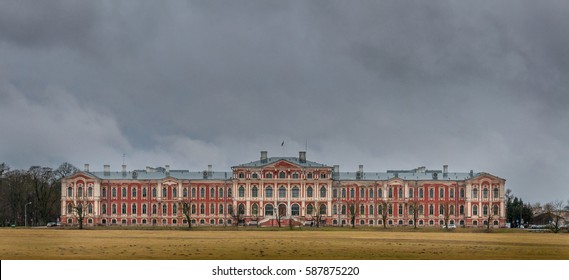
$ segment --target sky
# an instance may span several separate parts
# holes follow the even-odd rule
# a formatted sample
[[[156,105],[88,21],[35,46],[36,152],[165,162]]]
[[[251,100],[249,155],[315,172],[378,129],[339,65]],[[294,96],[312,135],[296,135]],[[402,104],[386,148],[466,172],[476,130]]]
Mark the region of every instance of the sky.
[[[339,166],[341,171],[356,171],[360,163],[366,171],[384,172],[389,169],[411,169],[421,166],[439,170],[447,163],[450,172],[487,172],[505,179],[507,188],[527,202],[544,202],[569,199],[569,34],[569,1],[191,1],[53,1],[0,1],[0,160],[14,169],[26,169],[33,165],[56,167],[66,161],[82,169],[87,162],[93,172],[108,164],[117,172],[124,160],[129,170],[168,165],[173,169],[205,170],[210,163],[214,170],[229,171],[231,166],[258,160],[263,149],[271,156],[298,156],[298,151],[307,149],[307,160]]]

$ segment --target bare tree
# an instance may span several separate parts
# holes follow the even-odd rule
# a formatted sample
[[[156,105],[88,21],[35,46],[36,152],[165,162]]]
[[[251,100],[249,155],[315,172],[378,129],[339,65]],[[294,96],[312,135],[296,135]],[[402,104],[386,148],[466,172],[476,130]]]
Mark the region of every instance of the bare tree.
[[[350,219],[352,226],[352,228],[355,228],[355,221],[357,214],[357,203],[353,202],[349,204]]]
[[[83,208],[85,208],[83,201],[79,202],[75,202],[72,204],[73,210],[73,214],[76,218],[79,226],[79,229],[83,229],[84,220],[87,214],[87,211]]]
[[[487,232],[490,232],[491,230],[491,224],[494,218],[493,213],[493,205],[491,202],[488,206],[488,210],[486,220]]]
[[[279,204],[277,207],[276,218],[279,229],[280,228],[282,224],[282,220],[286,215],[286,206],[283,204]],[[282,206],[284,207],[281,207]]]
[[[192,216],[191,208],[191,204],[189,198],[188,201],[182,201],[180,202],[180,206],[182,210],[182,214],[186,219],[188,223],[188,227],[190,230],[192,226],[191,223],[191,214]]]
[[[387,201],[385,200],[381,200],[380,203],[382,219],[383,226],[385,229],[387,225],[388,213],[388,209],[389,205]]]
[[[554,233],[558,233],[561,227],[561,221],[565,220],[562,216],[566,206],[565,206],[563,201],[559,200],[556,201],[547,203],[545,206],[545,210],[551,220],[550,221],[550,228]]]
[[[415,197],[415,199],[409,202],[410,206],[409,208],[410,212],[409,214],[413,215],[412,216],[414,227],[415,228],[417,228],[418,212],[420,203],[419,202]]]

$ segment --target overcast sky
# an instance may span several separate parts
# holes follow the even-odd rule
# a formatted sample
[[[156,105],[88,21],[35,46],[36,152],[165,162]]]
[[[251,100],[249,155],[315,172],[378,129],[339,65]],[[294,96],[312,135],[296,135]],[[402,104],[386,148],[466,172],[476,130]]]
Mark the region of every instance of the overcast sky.
[[[15,168],[29,168],[32,164],[56,167],[65,160],[82,169],[84,163],[91,163],[91,170],[102,170],[104,163],[119,171],[124,157],[129,170],[169,164],[172,169],[204,170],[211,163],[215,170],[229,170],[232,165],[258,160],[261,149],[273,156],[295,156],[307,146],[307,159],[331,165],[339,164],[341,171],[355,171],[360,163],[366,171],[383,172],[388,169],[409,169],[421,166],[436,170],[448,163],[450,172],[488,172],[506,179],[506,187],[529,203],[569,199],[569,1],[517,1],[53,1],[0,1],[0,160]]]

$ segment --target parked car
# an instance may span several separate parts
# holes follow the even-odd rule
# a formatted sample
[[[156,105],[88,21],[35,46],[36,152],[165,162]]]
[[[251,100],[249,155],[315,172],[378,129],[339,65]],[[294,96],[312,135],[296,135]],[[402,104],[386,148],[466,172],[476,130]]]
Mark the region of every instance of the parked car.
[[[48,224],[47,222],[47,227],[54,227],[59,226],[59,224],[55,222],[49,222]]]
[[[456,227],[457,229],[456,224],[449,224],[448,227],[443,224],[441,227],[444,229],[445,228],[452,229],[456,229]]]

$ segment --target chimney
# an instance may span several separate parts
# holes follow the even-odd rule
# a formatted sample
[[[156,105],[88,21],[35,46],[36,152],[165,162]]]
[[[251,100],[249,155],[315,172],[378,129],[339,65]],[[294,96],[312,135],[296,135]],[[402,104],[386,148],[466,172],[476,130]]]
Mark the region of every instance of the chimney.
[[[122,166],[122,175],[125,176],[127,172],[126,167],[127,167],[124,163]]]
[[[333,178],[335,179],[339,179],[339,165],[334,165],[333,168]]]
[[[358,171],[357,171],[356,175],[356,179],[358,179],[358,180],[363,178],[363,165],[359,165]]]
[[[443,165],[443,177],[447,177],[448,175],[448,165]]]
[[[261,157],[260,159],[262,163],[266,163],[267,161],[267,151],[261,151]]]
[[[89,172],[89,164],[84,164],[84,170],[85,172]]]
[[[210,179],[213,173],[212,169],[212,165],[210,165],[212,164],[208,165],[208,176]]]
[[[170,165],[165,165],[165,173],[168,174],[170,173]]]
[[[301,163],[305,163],[306,161],[306,151],[300,151],[299,154],[299,162]]]
[[[110,165],[104,165],[104,176],[110,176]]]

